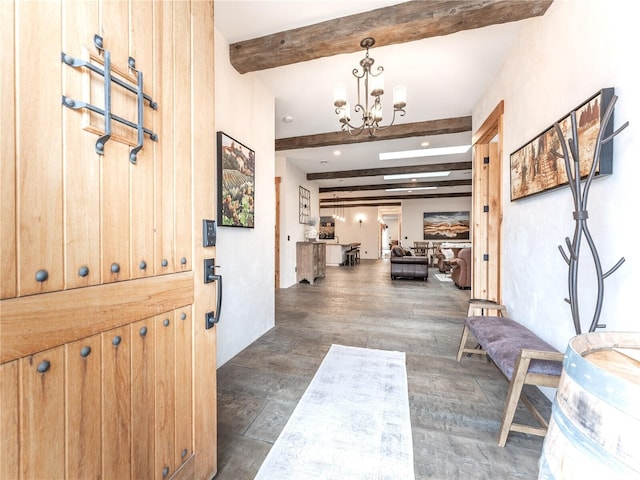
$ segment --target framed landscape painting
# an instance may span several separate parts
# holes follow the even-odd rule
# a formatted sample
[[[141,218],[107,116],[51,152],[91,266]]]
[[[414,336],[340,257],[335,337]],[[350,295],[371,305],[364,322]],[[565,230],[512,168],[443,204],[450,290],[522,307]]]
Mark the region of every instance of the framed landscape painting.
[[[423,240],[453,241],[470,239],[470,211],[459,211],[457,212],[425,212],[423,215]]]
[[[553,151],[563,154],[560,142],[553,125],[510,155],[511,201],[568,185],[568,180],[564,159],[555,155]],[[592,165],[596,140],[600,130],[601,119],[614,93],[614,88],[608,88],[600,91],[575,109],[577,126],[580,177],[584,178],[589,172]],[[613,152],[613,142],[608,142],[602,145],[599,163],[596,168],[596,175],[612,174]],[[558,121],[564,137],[568,140],[572,135],[571,117],[570,113]],[[613,133],[613,118],[606,128],[605,137]],[[572,166],[574,159],[570,159]]]
[[[217,132],[218,176],[218,226],[225,226],[254,228],[255,196],[255,152],[251,149],[229,136],[223,132]]]

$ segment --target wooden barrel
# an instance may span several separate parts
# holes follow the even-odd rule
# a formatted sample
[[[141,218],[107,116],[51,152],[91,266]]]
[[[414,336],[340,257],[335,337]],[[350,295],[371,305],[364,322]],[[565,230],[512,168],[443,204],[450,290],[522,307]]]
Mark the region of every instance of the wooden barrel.
[[[597,332],[576,336],[569,343],[563,364],[563,370],[552,409],[552,416],[544,443],[540,464],[539,479],[615,479],[640,479],[640,332]]]

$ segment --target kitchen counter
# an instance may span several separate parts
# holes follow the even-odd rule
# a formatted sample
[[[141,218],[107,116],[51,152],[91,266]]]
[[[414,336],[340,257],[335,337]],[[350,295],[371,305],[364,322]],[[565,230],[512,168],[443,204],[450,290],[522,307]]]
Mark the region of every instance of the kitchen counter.
[[[345,263],[346,257],[346,252],[356,247],[360,246],[360,243],[350,243],[346,244],[332,243],[325,242],[326,244],[326,266],[339,266]]]

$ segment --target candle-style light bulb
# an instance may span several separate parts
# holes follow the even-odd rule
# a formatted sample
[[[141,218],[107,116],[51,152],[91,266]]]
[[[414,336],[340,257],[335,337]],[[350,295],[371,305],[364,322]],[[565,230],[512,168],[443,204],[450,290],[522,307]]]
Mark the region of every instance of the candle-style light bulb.
[[[336,84],[334,88],[334,106],[339,108],[344,106],[347,102],[346,101],[346,88],[344,84]]]
[[[398,85],[394,87],[393,94],[393,104],[395,109],[403,109],[406,105],[406,86],[402,85]]]

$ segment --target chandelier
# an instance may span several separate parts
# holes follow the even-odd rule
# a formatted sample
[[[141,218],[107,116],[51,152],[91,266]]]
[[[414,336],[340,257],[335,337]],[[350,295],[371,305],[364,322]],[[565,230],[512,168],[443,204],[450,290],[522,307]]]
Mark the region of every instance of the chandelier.
[[[375,44],[375,40],[371,37],[367,37],[360,42],[360,46],[366,49],[366,56],[360,62],[362,72],[357,68],[353,69],[352,74],[357,80],[357,102],[353,111],[362,115],[362,123],[358,126],[354,126],[351,122],[351,109],[346,97],[346,88],[342,85],[337,86],[334,92],[334,105],[341,124],[341,131],[347,131],[351,135],[358,135],[366,130],[370,136],[375,136],[376,130],[387,128],[394,124],[397,112],[401,116],[405,116],[406,96],[406,87],[400,84],[393,89],[393,116],[389,125],[381,126],[382,118],[382,108],[381,97],[384,93],[384,85],[383,66],[378,66],[376,70],[372,71],[374,59],[369,56],[369,48]]]

